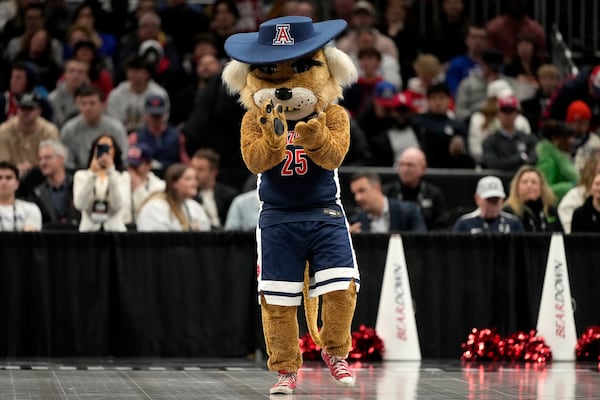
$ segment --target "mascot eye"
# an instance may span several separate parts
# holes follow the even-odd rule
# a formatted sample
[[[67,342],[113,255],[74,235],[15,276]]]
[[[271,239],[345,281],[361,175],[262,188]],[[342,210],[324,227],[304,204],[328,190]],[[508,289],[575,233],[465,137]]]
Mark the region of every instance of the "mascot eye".
[[[277,72],[277,66],[274,64],[267,64],[269,65],[264,65],[258,66],[258,69],[262,72],[268,74],[273,74]]]
[[[311,58],[305,58],[296,61],[291,64],[292,69],[294,73],[301,73],[306,72],[312,68],[314,66],[320,66],[323,64],[319,61],[315,60]]]

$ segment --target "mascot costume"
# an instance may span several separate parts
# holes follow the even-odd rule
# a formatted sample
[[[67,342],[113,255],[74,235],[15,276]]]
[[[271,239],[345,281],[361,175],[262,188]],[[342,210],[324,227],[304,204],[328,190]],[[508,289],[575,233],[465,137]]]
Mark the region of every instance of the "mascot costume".
[[[347,153],[350,139],[348,114],[345,109],[335,103],[341,96],[343,88],[356,80],[356,69],[348,56],[337,48],[325,45],[345,30],[346,21],[335,20],[313,23],[311,18],[292,16],[269,20],[260,25],[259,32],[234,34],[227,39],[224,49],[232,59],[224,69],[223,80],[231,93],[240,94],[240,101],[247,110],[241,123],[241,151],[243,159],[249,170],[258,175],[258,192],[260,208],[257,232],[257,249],[258,289],[269,370],[279,372],[278,382],[270,389],[270,394],[292,394],[297,386],[297,370],[302,366],[297,309],[304,295],[309,330],[316,344],[323,349],[321,354],[335,382],[342,386],[352,387],[355,380],[346,360],[351,344],[351,326],[360,279],[347,221],[340,199],[340,188],[337,170]],[[322,330],[316,327],[320,295]]]

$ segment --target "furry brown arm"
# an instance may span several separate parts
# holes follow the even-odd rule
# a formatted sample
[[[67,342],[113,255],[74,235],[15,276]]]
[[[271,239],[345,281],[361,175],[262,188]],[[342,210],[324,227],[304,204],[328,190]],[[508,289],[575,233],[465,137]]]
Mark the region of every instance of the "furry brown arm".
[[[350,124],[348,115],[345,109],[338,105],[333,104],[329,106],[326,112],[321,112],[318,117],[307,122],[308,123],[301,122],[297,124],[295,129],[299,136],[294,140],[294,144],[303,146],[307,155],[318,165],[325,169],[332,170],[340,166],[348,150],[350,141]]]
[[[261,173],[272,168],[284,160],[287,135],[287,125],[282,135],[277,135],[274,131],[274,119],[278,116],[276,111],[268,114],[261,114],[254,110],[250,110],[243,116],[241,127],[241,151],[244,162],[250,171],[255,174]]]

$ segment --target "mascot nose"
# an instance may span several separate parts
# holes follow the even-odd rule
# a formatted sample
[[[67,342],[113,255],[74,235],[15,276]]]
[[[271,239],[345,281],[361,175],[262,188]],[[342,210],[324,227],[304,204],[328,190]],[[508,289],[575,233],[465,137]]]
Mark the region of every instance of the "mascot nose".
[[[277,99],[282,100],[288,100],[292,98],[292,92],[290,89],[286,88],[279,88],[275,90],[275,95]]]

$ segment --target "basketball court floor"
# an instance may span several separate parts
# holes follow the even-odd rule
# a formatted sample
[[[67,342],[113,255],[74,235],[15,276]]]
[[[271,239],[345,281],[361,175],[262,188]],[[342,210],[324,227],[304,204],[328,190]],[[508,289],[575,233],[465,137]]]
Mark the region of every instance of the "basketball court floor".
[[[467,365],[454,360],[411,362],[352,363],[357,379],[355,387],[348,389],[338,387],[332,380],[324,364],[314,361],[306,362],[299,374],[299,387],[294,395],[269,395],[269,389],[276,379],[276,375],[267,371],[264,364],[246,360],[142,359],[127,360],[111,359],[63,360],[0,360],[0,399],[87,399],[193,399],[230,400],[278,399],[317,400],[325,399],[346,400],[481,399],[600,399],[600,375],[597,364],[565,363],[554,362],[548,365],[475,363]]]

